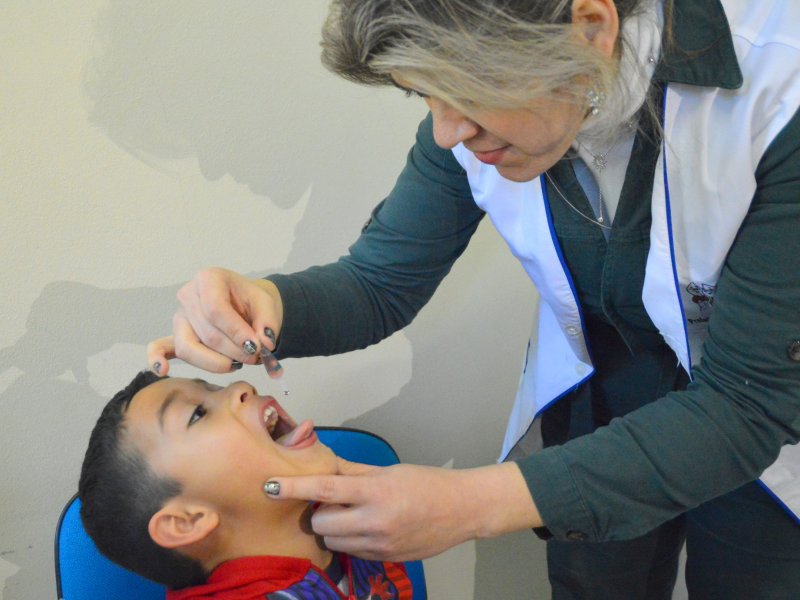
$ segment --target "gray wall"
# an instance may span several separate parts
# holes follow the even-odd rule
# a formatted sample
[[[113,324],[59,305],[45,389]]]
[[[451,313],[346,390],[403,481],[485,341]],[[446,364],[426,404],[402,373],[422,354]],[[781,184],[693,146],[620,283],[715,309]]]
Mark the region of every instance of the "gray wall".
[[[247,273],[285,272],[336,259],[355,238],[371,209],[391,187],[410,146],[425,106],[395,90],[366,89],[338,80],[319,65],[318,39],[325,1],[174,2],[78,0],[66,3],[13,0],[0,5],[1,110],[0,115],[0,262],[4,287],[0,328],[0,595],[3,600],[39,600],[55,597],[52,557],[53,532],[61,507],[74,491],[88,434],[105,401],[143,366],[146,341],[169,331],[176,289],[202,267],[216,264]],[[404,461],[460,467],[488,464],[497,457],[536,294],[491,227],[486,223],[436,297],[409,328],[375,347],[339,357],[285,362],[293,414],[323,423],[370,428],[392,440]],[[494,598],[499,584],[507,597],[524,597],[530,583],[542,580],[542,546],[527,533],[497,541],[465,545],[426,562],[432,598]],[[266,391],[271,388],[260,369],[237,373]],[[198,374],[184,364],[173,373]]]

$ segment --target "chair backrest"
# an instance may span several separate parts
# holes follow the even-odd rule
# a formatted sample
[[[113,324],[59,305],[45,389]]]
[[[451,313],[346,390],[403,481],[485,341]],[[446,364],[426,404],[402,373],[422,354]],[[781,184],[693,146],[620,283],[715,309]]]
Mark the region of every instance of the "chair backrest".
[[[382,438],[374,434],[361,430],[339,427],[318,427],[316,430],[321,441],[328,446],[339,456],[350,461],[381,466],[389,466],[400,462],[398,456],[390,444]],[[407,573],[412,584],[413,594],[413,600],[427,600],[427,592],[423,565],[421,561],[407,561],[405,565]]]
[[[76,494],[65,506],[57,527],[55,543],[55,567],[58,598],[64,600],[163,600],[165,596],[165,587],[150,581],[113,563],[102,555],[84,529],[79,515],[80,501]]]
[[[164,600],[165,588],[122,568],[102,556],[83,528],[79,515],[80,501],[75,494],[67,503],[58,522],[55,543],[55,567],[58,598],[62,600]],[[388,442],[378,436],[365,431],[339,427],[318,427],[316,431],[322,442],[332,448],[336,454],[348,460],[381,466],[389,466],[399,462],[398,456]],[[428,600],[423,567],[420,560],[404,563],[412,583],[414,600]]]

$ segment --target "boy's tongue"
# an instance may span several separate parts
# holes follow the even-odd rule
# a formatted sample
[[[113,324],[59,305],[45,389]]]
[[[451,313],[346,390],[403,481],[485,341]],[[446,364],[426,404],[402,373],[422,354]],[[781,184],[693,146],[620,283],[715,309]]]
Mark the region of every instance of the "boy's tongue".
[[[292,448],[297,446],[313,444],[312,436],[314,436],[314,425],[312,421],[308,419],[302,422],[298,425],[275,398],[271,398],[273,406],[278,413],[279,419],[275,430],[271,435],[276,443],[288,448]]]
[[[281,445],[287,447],[292,447],[298,445],[309,437],[313,432],[313,423],[311,420],[307,419],[287,433],[276,439],[276,442]]]

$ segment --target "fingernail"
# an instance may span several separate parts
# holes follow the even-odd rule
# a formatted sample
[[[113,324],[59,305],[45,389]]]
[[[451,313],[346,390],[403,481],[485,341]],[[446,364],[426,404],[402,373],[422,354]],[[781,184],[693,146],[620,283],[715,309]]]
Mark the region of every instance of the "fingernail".
[[[264,331],[264,335],[268,338],[275,344],[276,342],[276,337],[274,331],[270,328],[265,326]]]
[[[235,360],[231,362],[231,370],[233,371],[241,369],[243,367],[243,363]]]
[[[247,354],[252,355],[257,352],[257,346],[254,342],[250,340],[246,340],[242,345],[243,349]]]
[[[280,483],[273,481],[267,481],[263,487],[264,491],[267,495],[276,496],[280,494]]]
[[[152,371],[157,375],[160,375],[161,365],[161,363],[157,361],[158,362],[153,363],[152,367]]]

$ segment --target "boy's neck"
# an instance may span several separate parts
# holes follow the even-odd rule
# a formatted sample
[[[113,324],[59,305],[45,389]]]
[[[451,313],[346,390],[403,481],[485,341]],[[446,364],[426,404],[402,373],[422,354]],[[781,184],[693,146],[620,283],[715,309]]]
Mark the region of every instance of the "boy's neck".
[[[310,518],[313,512],[308,504],[298,510],[285,515],[280,519],[268,522],[258,519],[228,517],[230,525],[219,531],[215,551],[205,559],[200,559],[209,572],[224,562],[247,556],[284,556],[308,559],[317,567],[323,569],[327,568],[333,555],[331,551],[325,548],[320,537],[314,534],[311,528]]]

